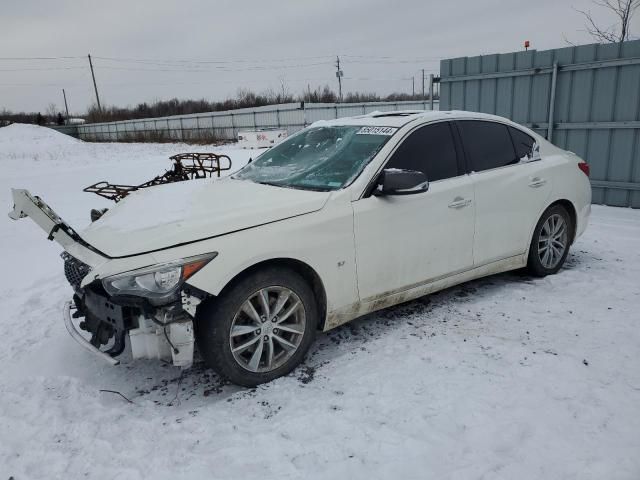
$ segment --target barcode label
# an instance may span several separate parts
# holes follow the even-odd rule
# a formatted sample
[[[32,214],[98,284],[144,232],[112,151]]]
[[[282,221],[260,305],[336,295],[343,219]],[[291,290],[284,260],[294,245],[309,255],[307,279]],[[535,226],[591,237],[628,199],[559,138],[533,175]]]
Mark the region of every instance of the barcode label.
[[[397,130],[397,128],[391,127],[367,126],[360,129],[356,134],[369,135],[384,135],[389,136],[394,134]]]

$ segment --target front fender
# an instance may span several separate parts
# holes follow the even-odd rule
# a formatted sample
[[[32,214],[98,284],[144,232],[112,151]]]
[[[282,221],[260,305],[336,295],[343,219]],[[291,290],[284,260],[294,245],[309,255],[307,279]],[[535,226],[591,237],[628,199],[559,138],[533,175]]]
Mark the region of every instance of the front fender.
[[[270,260],[289,259],[300,262],[308,266],[316,272],[325,288],[328,311],[351,304],[358,301],[355,252],[353,232],[353,211],[350,202],[338,202],[318,212],[232,234],[212,240],[212,249],[218,252],[218,257],[189,279],[188,283],[199,289],[216,296],[238,275],[257,264]]]

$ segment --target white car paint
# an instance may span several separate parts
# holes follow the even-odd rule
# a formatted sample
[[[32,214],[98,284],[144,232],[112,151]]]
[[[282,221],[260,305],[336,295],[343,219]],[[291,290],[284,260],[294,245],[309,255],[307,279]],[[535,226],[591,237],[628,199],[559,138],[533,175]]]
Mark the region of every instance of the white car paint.
[[[354,216],[354,229],[358,270],[358,285],[361,301],[367,302],[388,292],[401,291],[412,285],[473,267],[474,228],[474,187],[467,174],[453,178],[430,183],[428,192],[404,196],[372,196],[353,202]],[[471,201],[469,208],[456,208],[450,207],[456,200],[460,202]]]
[[[261,185],[234,179],[186,182],[148,189],[133,194],[79,234],[83,242],[60,230],[51,235],[72,255],[91,266],[92,272],[82,281],[83,286],[101,278],[147,266],[216,251],[218,256],[188,280],[189,284],[215,296],[237,275],[260,262],[282,259],[301,261],[318,275],[324,294],[323,329],[329,329],[364,314],[475,278],[525,266],[534,227],[543,211],[557,200],[569,201],[576,211],[576,237],[585,230],[590,210],[591,190],[587,176],[576,167],[581,158],[555,147],[537,134],[504,118],[477,112],[413,112],[406,116],[362,116],[323,122],[314,125],[355,125],[397,127],[397,131],[351,184],[334,192],[315,192]],[[401,141],[414,128],[438,121],[477,119],[503,123],[522,130],[537,140],[542,160],[432,182],[427,192],[403,197],[374,197],[363,194]],[[23,191],[15,191],[14,216],[29,215],[49,233],[55,221],[41,217]],[[530,185],[543,180],[539,186]]]
[[[108,255],[114,257],[122,257],[165,248],[188,241],[196,241],[316,211],[322,208],[330,196],[330,192],[315,192],[275,187],[226,177],[221,179],[211,178],[168,184],[134,192],[110,209],[99,219],[82,232],[83,239]]]
[[[531,239],[532,219],[536,221],[551,202],[548,202],[555,176],[552,155],[543,161],[532,161],[479,172],[473,172],[468,176],[474,185],[476,210],[475,222],[474,265],[483,265],[503,258],[521,254],[525,251]]]

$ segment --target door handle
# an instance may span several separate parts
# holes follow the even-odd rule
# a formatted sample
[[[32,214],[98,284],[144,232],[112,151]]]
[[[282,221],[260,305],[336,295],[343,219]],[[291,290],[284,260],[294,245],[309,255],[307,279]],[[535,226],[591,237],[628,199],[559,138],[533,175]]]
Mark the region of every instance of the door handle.
[[[546,180],[539,177],[533,177],[528,185],[529,187],[533,188],[537,188],[542,186],[546,184],[547,182]]]
[[[468,206],[472,203],[471,199],[465,199],[461,197],[456,197],[453,202],[448,205],[449,208],[460,209]]]

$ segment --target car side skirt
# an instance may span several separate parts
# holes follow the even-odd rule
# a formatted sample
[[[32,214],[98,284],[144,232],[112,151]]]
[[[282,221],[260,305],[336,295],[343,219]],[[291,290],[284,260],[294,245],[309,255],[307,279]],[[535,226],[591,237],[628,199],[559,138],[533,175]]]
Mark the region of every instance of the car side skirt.
[[[366,314],[406,302],[471,280],[525,267],[528,259],[525,253],[496,261],[467,270],[424,282],[399,291],[391,291],[374,297],[370,297],[346,307],[328,313],[324,327],[324,331],[329,330]]]

